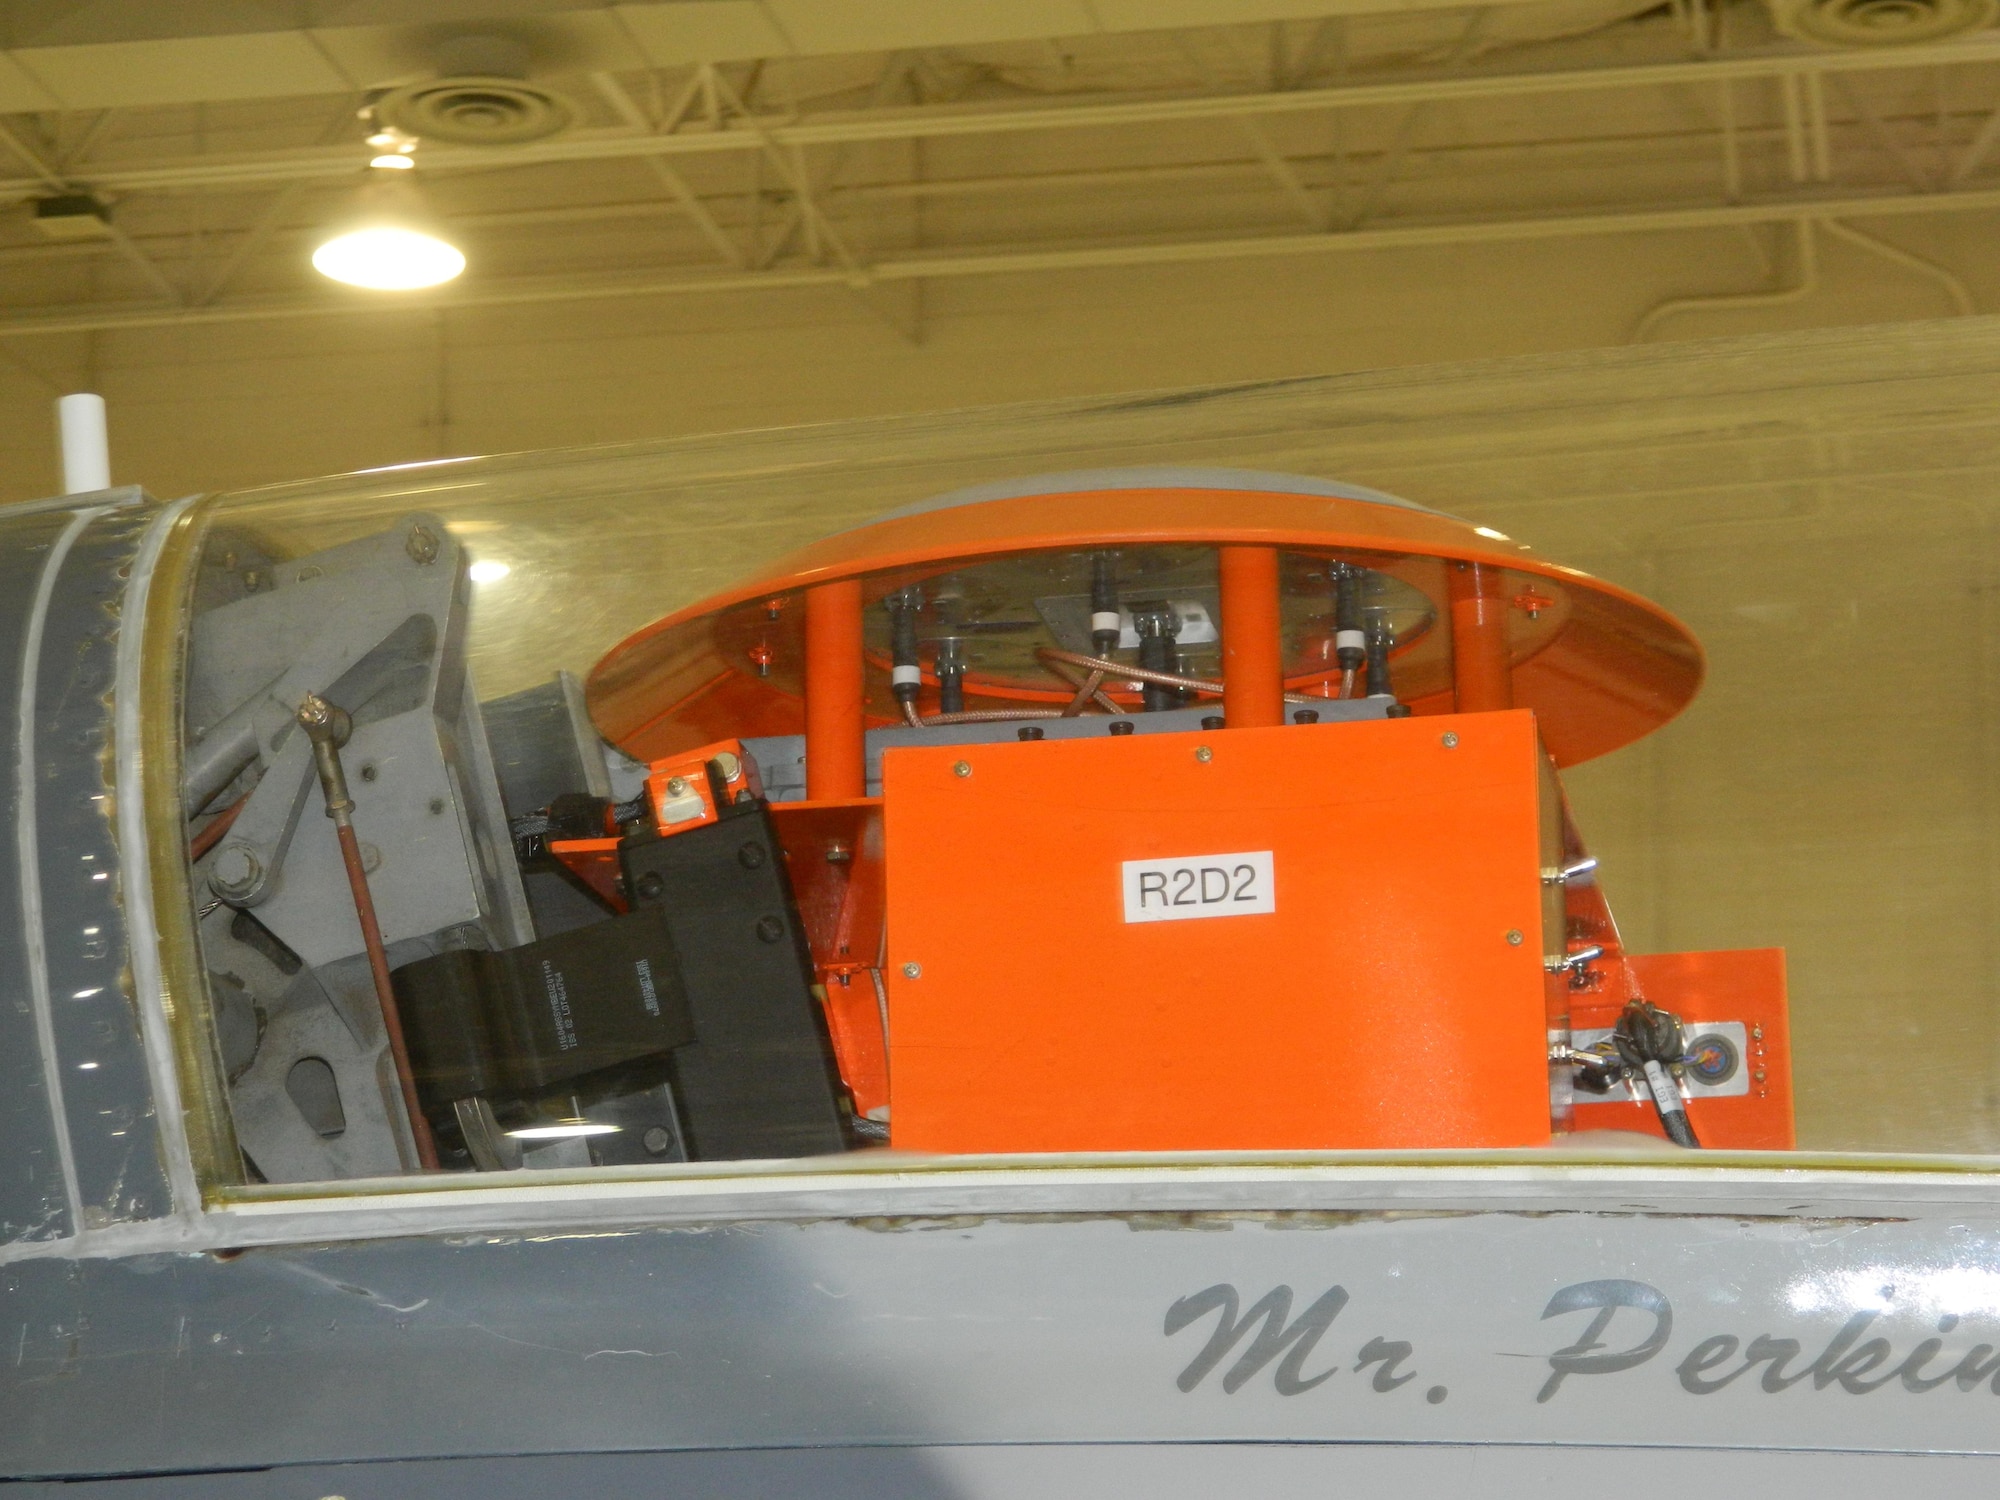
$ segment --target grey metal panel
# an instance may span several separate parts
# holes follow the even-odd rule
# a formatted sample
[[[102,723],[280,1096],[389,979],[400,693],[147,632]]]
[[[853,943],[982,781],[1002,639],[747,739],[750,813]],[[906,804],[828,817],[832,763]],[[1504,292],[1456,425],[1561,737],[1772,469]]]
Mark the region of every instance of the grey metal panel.
[[[122,508],[96,518],[77,536],[58,572],[43,630],[35,695],[34,798],[43,936],[56,1055],[84,1228],[164,1214],[172,1207],[155,1119],[154,1094],[131,985],[122,885],[131,876],[122,870],[113,825],[111,700],[126,579],[151,513]]]
[[[16,844],[20,828],[18,712],[0,712],[0,785],[4,785],[15,834],[0,861],[0,1241],[64,1237],[74,1232],[36,1015]],[[12,709],[18,703],[37,584],[53,545],[71,521],[69,510],[38,509],[0,513],[0,704]]]
[[[1665,1457],[1645,1449],[1299,1444],[1185,1444],[856,1448],[588,1455],[301,1467],[230,1473],[21,1485],[8,1491],[22,1500],[309,1500],[337,1494],[347,1500],[547,1500],[551,1496],[601,1497],[605,1500],[998,1500],[1231,1500],[1238,1496],[1460,1496],[1488,1500],[1550,1500],[1555,1495],[1612,1495],[1625,1500],[1810,1500],[1905,1490],[1929,1497],[1990,1496],[2000,1481],[2000,1460],[1981,1456],[1686,1451]]]
[[[1314,1442],[1490,1443],[2000,1453],[2000,1219],[1824,1222],[1566,1214],[1369,1215],[1307,1213],[790,1222],[450,1241],[417,1239],[207,1255],[17,1261],[0,1280],[0,1473],[30,1476],[582,1451],[1003,1443]]]

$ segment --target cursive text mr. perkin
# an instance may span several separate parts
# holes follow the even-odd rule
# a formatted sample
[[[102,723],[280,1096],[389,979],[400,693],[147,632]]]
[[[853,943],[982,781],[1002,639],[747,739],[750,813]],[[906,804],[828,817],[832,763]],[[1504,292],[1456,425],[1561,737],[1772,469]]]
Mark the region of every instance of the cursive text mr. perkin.
[[[1681,1389],[1694,1396],[1711,1396],[1754,1374],[1755,1381],[1742,1387],[1776,1395],[1797,1386],[1865,1395],[1893,1384],[1918,1395],[1951,1386],[1964,1393],[1984,1387],[2000,1396],[2000,1353],[1983,1341],[1947,1350],[1945,1337],[1927,1336],[1902,1351],[1871,1328],[1893,1302],[1893,1288],[1883,1288],[1883,1307],[1855,1311],[1835,1332],[1803,1340],[1780,1332],[1713,1333],[1692,1344],[1673,1368]],[[1178,1389],[1189,1393],[1243,1345],[1221,1379],[1221,1389],[1232,1396],[1275,1360],[1273,1383],[1278,1395],[1297,1396],[1320,1386],[1343,1366],[1341,1358],[1317,1355],[1319,1343],[1351,1300],[1344,1287],[1331,1286],[1293,1319],[1291,1287],[1277,1286],[1244,1310],[1238,1288],[1224,1282],[1176,1300],[1166,1313],[1164,1332],[1170,1338],[1214,1312],[1208,1340],[1177,1377]],[[1558,1289],[1540,1315],[1544,1321],[1588,1314],[1571,1341],[1547,1355],[1548,1372],[1533,1399],[1548,1403],[1571,1377],[1610,1376],[1646,1365],[1667,1350],[1675,1324],[1671,1303],[1660,1290],[1643,1282],[1606,1278]],[[1417,1379],[1411,1342],[1375,1335],[1359,1346],[1355,1372],[1374,1368],[1370,1389],[1383,1395]],[[1938,1335],[1953,1334],[1960,1317],[1947,1313],[1935,1320]],[[1446,1399],[1446,1387],[1431,1384],[1424,1394],[1433,1405]]]

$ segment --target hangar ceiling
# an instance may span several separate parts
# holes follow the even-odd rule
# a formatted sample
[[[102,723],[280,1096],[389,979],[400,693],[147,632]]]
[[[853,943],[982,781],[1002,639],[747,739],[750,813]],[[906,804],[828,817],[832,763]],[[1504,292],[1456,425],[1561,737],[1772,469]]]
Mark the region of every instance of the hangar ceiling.
[[[544,0],[186,0],[19,0],[0,13],[0,228],[0,336],[213,321],[335,316],[382,303],[320,282],[305,258],[365,171],[368,120],[392,119],[420,137],[417,179],[472,261],[462,281],[406,300],[449,307],[813,286],[861,299],[905,332],[917,328],[927,282],[1078,268],[1701,229],[1748,235],[1766,259],[1769,301],[1805,295],[1829,237],[1933,286],[1941,310],[1971,310],[1959,278],[1893,242],[1899,217],[2000,209],[2000,42],[1993,0],[1535,0],[1473,6],[1343,0],[997,0],[927,7],[891,0],[694,0],[608,6]],[[104,205],[104,217],[53,212],[45,200],[82,197]]]

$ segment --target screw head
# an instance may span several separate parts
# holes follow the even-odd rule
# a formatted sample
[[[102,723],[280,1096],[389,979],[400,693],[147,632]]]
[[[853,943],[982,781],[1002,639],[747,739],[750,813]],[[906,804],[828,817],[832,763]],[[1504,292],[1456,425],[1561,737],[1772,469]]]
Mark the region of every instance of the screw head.
[[[759,940],[768,944],[780,941],[784,935],[784,924],[777,916],[767,915],[758,920],[755,931]]]
[[[825,860],[831,864],[843,864],[851,861],[852,855],[849,845],[843,841],[836,840],[829,843],[825,852]]]
[[[1524,940],[1523,933],[1519,930],[1509,929],[1505,935],[1507,943],[1511,946],[1520,946]]]
[[[665,785],[665,790],[669,797],[680,797],[688,791],[688,784],[685,778],[675,776],[668,779]]]
[[[765,863],[768,856],[767,851],[761,843],[745,843],[738,849],[738,862],[746,869],[758,869]]]
[[[440,547],[439,538],[427,527],[420,524],[412,527],[406,539],[406,552],[418,566],[426,566],[434,562],[439,555]]]
[[[960,778],[970,777],[972,773],[972,768],[969,762],[961,760],[954,764],[953,769],[954,775]]]
[[[914,962],[909,962],[902,965],[902,973],[905,978],[914,980],[921,976],[921,966]]]
[[[1447,731],[1441,737],[1441,744],[1448,749],[1457,747],[1459,743],[1458,735],[1454,732]]]
[[[656,872],[646,872],[638,877],[636,884],[636,893],[643,899],[651,900],[659,897],[665,888],[663,878]]]
[[[672,1142],[672,1136],[664,1127],[655,1126],[647,1129],[642,1136],[642,1145],[649,1154],[662,1155],[668,1150]]]
[[[1201,746],[1196,748],[1194,755],[1197,762],[1205,764],[1211,762],[1213,758],[1213,750],[1207,746]]]

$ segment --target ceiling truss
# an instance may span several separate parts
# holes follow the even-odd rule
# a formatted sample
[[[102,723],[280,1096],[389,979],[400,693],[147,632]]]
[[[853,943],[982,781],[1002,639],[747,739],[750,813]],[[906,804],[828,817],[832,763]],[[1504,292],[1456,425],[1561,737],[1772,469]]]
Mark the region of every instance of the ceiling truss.
[[[1932,281],[1958,311],[1972,310],[1964,284],[1948,270],[1856,227],[1856,221],[2000,209],[2000,36],[1880,51],[1818,52],[1768,47],[1735,56],[1713,50],[1703,10],[1689,0],[1681,19],[1692,44],[1666,60],[1506,69],[1471,62],[1488,11],[1466,11],[1440,63],[1419,73],[1304,86],[1339,48],[1339,23],[1324,23],[1291,52],[1275,27],[1266,89],[1230,89],[1212,72],[1202,93],[974,103],[907,103],[930,61],[923,53],[890,54],[863,108],[818,113],[776,104],[759,87],[763,70],[700,66],[673,80],[593,74],[588,82],[618,123],[504,151],[426,145],[424,177],[523,181],[535,170],[628,160],[644,167],[657,196],[469,210],[457,216],[470,227],[677,216],[691,232],[687,253],[665,268],[492,276],[403,301],[439,309],[811,286],[845,290],[913,337],[921,284],[954,278],[1603,235],[1791,226],[1794,280],[1745,295],[1751,302],[1799,298],[1812,288],[1822,234]],[[114,229],[103,246],[0,248],[0,257],[117,256],[137,278],[137,293],[0,307],[0,336],[349,314],[383,304],[323,290],[240,290],[247,269],[298,226],[315,193],[356,173],[352,100],[343,100],[315,148],[106,161],[93,155],[118,129],[114,110],[73,123],[60,153],[0,119],[0,152],[19,164],[0,184],[0,202],[86,189],[134,204],[213,198],[250,208],[212,235],[214,255],[186,265],[172,234]],[[1699,182],[1640,201],[1564,201],[1442,213],[1407,193],[1433,164],[1460,153],[1529,146],[1479,140],[1462,122],[1480,109],[1566,100],[1595,110],[1594,126],[1563,144],[1573,152],[1674,151],[1699,162]],[[1156,233],[925,239],[924,204],[1226,178],[1263,184],[1255,221]],[[1061,141],[1213,126],[1240,154],[1132,165],[1063,166]],[[926,155],[962,143],[1023,137],[1058,144],[1043,170],[926,173]],[[1641,97],[1678,99],[1696,123],[1642,141],[1619,134],[1625,103]],[[910,169],[902,179],[852,175],[857,152],[887,144],[904,150]],[[863,220],[894,206],[917,226],[900,244],[878,244]],[[1681,306],[1663,303],[1635,332],[1642,337]]]

